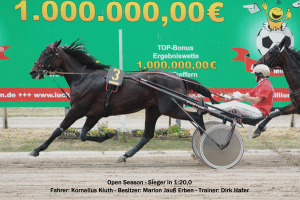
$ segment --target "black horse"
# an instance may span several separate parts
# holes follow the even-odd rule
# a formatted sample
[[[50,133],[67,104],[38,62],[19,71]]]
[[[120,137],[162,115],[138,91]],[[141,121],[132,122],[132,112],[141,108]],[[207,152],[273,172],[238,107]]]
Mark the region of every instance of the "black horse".
[[[259,64],[263,64],[267,65],[271,70],[278,66],[283,70],[285,76],[289,86],[290,95],[291,103],[284,107],[276,109],[269,114],[259,125],[255,131],[253,137],[258,137],[264,129],[267,124],[271,119],[280,115],[286,115],[295,113],[300,114],[300,73],[300,54],[293,50],[288,48],[285,44],[285,38],[279,43],[281,44],[276,45],[272,48],[260,59],[258,61],[254,66],[254,67]]]
[[[69,46],[59,47],[61,41],[48,45],[37,60],[29,74],[35,79],[41,79],[50,72],[59,71],[63,74],[70,88],[71,94],[71,98],[70,102],[71,108],[62,122],[49,138],[39,147],[33,150],[29,155],[38,156],[40,151],[44,151],[52,142],[55,138],[59,136],[78,119],[87,116],[86,121],[81,131],[80,137],[82,141],[90,140],[88,141],[102,142],[114,136],[114,134],[109,133],[101,137],[96,137],[88,136],[87,133],[101,118],[107,116],[105,110],[105,105],[109,93],[106,90],[106,76],[110,67],[102,64],[96,63],[95,59],[87,54],[82,44],[77,40]],[[145,108],[145,129],[144,134],[136,145],[119,158],[119,161],[125,162],[127,158],[132,156],[144,146],[154,135],[156,121],[162,115],[166,115],[176,119],[189,120],[188,116],[172,101],[170,97],[153,89],[128,79],[124,79],[117,93],[112,94],[109,101],[111,106],[109,111],[110,115],[116,115],[133,113]],[[132,76],[136,78],[143,78],[183,94],[187,94],[190,89],[211,99],[212,103],[216,103],[211,96],[211,92],[196,81],[189,79],[180,79],[174,74],[158,70],[156,74],[146,72],[134,74],[125,74],[125,76]],[[197,112],[188,112],[201,127],[205,130],[203,119],[202,115],[197,114]]]

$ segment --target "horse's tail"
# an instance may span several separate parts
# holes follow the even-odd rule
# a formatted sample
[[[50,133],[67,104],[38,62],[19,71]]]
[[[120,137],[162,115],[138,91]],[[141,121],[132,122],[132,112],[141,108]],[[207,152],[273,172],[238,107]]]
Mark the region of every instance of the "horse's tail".
[[[213,105],[214,104],[218,104],[218,102],[212,98],[210,90],[205,87],[198,82],[192,79],[186,78],[182,78],[184,82],[187,92],[188,94],[188,91],[193,90],[195,92],[199,93],[204,96],[209,98]]]

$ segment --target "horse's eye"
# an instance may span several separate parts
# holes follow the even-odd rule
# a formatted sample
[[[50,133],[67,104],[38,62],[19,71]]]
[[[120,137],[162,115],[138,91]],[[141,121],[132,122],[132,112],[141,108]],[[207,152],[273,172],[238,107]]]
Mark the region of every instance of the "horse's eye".
[[[51,52],[49,53],[44,52],[44,55],[47,56],[52,56],[52,53]]]

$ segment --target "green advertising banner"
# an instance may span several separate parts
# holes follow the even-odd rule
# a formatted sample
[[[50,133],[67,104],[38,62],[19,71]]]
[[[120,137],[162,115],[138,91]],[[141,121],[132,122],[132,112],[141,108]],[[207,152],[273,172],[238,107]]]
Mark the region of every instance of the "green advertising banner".
[[[0,2],[0,68],[1,72],[0,87],[0,106],[20,107],[25,106],[35,107],[40,106],[52,106],[65,107],[69,106],[69,101],[52,80],[47,76],[42,80],[35,80],[28,74],[36,60],[47,45],[62,39],[61,45],[69,45],[79,38],[84,42],[88,53],[104,64],[119,68],[120,48],[120,41],[122,41],[122,56],[123,70],[128,71],[144,69],[169,71],[184,77],[195,79],[212,90],[233,91],[237,90],[245,92],[256,86],[251,67],[253,63],[266,53],[268,49],[277,44],[285,37],[289,43],[290,48],[300,47],[300,20],[300,1],[292,0],[263,0],[259,1],[247,0],[198,1],[192,0],[179,1],[169,0],[144,1],[138,0],[134,1],[80,0],[9,0]],[[288,85],[281,70],[275,70],[271,75],[270,79],[275,90],[275,106],[283,106],[289,103]],[[53,76],[56,82],[69,93],[68,85],[63,77]]]

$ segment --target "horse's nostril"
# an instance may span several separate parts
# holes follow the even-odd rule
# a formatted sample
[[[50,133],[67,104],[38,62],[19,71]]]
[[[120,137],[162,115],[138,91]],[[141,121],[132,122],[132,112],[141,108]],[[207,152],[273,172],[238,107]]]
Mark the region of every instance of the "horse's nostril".
[[[32,75],[38,73],[35,71],[30,71],[29,74]]]

